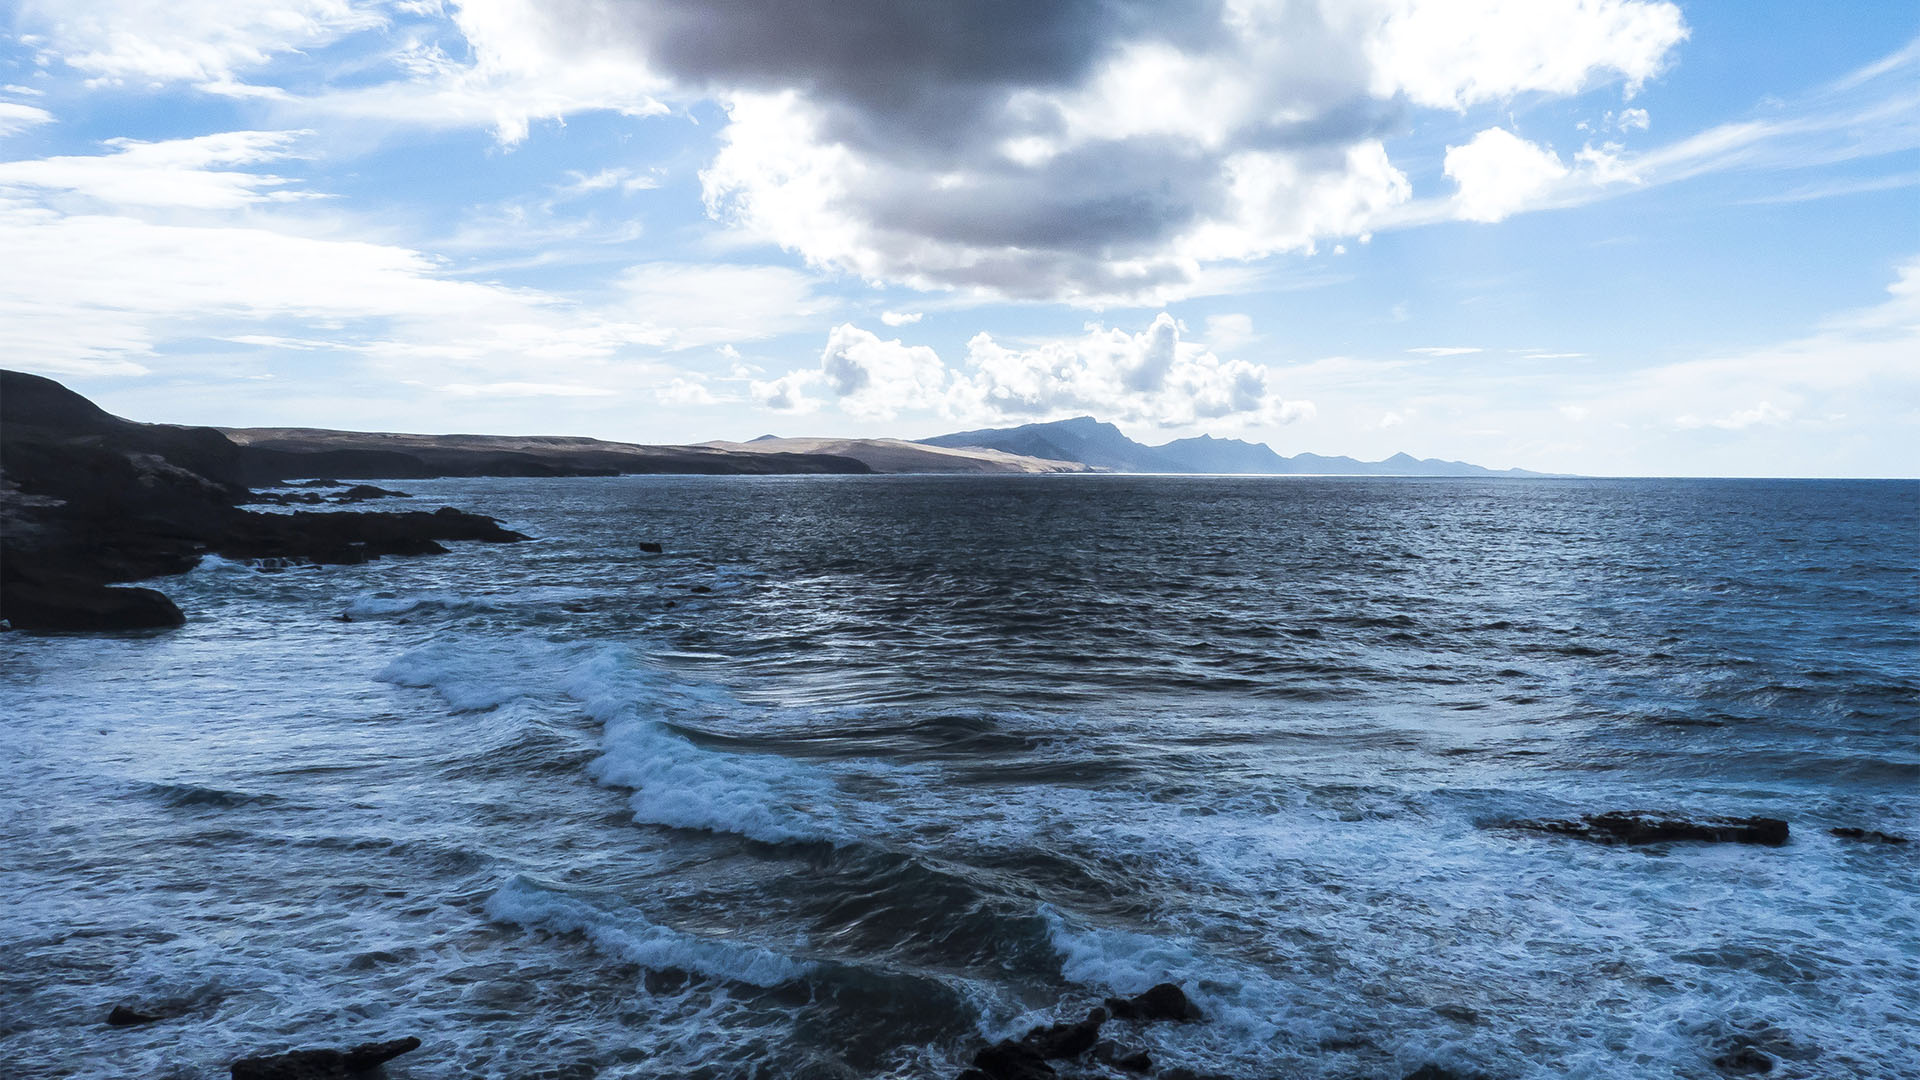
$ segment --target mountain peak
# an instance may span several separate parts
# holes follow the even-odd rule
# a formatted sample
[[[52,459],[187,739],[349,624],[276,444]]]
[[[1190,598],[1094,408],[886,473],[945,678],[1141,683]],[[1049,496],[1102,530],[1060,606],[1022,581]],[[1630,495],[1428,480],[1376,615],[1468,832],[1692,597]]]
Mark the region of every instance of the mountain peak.
[[[1083,415],[1062,420],[1032,424],[1026,426],[1040,428],[1053,428],[1063,430],[1083,431],[1100,430],[1118,430],[1114,425],[1089,415]]]

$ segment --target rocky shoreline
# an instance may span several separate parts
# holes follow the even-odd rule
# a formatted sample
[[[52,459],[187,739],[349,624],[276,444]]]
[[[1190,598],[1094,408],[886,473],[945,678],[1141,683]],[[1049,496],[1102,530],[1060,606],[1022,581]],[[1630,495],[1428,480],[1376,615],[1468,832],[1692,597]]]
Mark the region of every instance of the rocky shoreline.
[[[13,629],[72,631],[138,630],[179,626],[186,616],[159,590],[116,584],[182,573],[208,555],[291,564],[354,564],[385,556],[444,553],[452,540],[504,543],[528,539],[486,516],[446,507],[435,511],[263,513],[242,508],[248,503],[296,501],[255,495],[247,483],[258,482],[257,465],[242,448],[214,429],[137,423],[114,417],[51,379],[0,371],[0,620]],[[328,499],[335,505],[398,494],[356,485]],[[296,475],[302,463],[288,456],[281,462]]]

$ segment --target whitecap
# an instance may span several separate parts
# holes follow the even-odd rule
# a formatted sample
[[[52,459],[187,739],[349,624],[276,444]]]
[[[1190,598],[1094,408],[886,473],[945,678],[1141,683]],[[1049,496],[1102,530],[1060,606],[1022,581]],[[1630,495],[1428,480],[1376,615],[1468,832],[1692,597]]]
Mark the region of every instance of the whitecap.
[[[484,911],[490,920],[555,932],[582,934],[601,951],[653,971],[680,971],[766,988],[800,979],[814,966],[751,944],[712,940],[656,924],[633,912],[614,915],[582,900],[516,875],[486,900]]]
[[[629,805],[640,823],[736,834],[769,843],[800,842],[846,843],[852,839],[839,811],[840,793],[831,778],[818,770],[771,753],[735,753],[704,748],[672,730],[666,721],[697,718],[702,712],[744,708],[715,687],[672,680],[622,662],[617,654],[602,652],[576,667],[569,680],[570,691],[603,726],[603,754],[590,765],[590,774],[600,783],[632,790]]]

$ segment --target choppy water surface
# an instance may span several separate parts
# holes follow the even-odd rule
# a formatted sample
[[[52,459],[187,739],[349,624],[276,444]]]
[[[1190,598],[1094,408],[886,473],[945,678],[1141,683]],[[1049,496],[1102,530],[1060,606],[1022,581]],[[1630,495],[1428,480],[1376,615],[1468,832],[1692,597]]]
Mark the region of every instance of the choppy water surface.
[[[1394,1077],[1429,1061],[1504,1077],[1708,1077],[1713,1056],[1745,1039],[1767,1050],[1780,1077],[1920,1076],[1920,850],[1836,840],[1836,824],[1914,832],[1920,800],[1920,485],[1908,483],[1466,481],[1043,477],[413,481],[417,502],[493,512],[542,541],[356,567],[270,572],[218,563],[164,584],[194,620],[179,632],[114,638],[1,635],[0,1060],[17,1076],[218,1076],[238,1053],[419,1034],[427,1045],[390,1068],[395,1077],[948,1076],[983,1040],[1170,977],[1193,988],[1211,1023],[1111,1030],[1171,1065],[1241,1077]],[[1500,819],[1639,807],[1788,817],[1788,847],[1609,848],[1485,827]],[[148,1028],[103,1027],[116,1001],[183,1012]]]

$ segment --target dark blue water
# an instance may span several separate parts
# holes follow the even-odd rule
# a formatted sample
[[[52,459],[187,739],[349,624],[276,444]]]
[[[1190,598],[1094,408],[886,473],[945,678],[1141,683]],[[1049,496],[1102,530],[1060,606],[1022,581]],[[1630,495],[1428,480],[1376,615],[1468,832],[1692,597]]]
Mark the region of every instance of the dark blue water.
[[[194,620],[179,632],[122,638],[0,636],[0,763],[0,1061],[16,1076],[215,1076],[240,1052],[419,1034],[427,1045],[391,1068],[395,1077],[950,1076],[982,1041],[1170,977],[1187,985],[1212,1018],[1203,1025],[1111,1029],[1160,1063],[1237,1077],[1397,1077],[1428,1061],[1503,1077],[1706,1077],[1729,1046],[1758,1045],[1783,1077],[1920,1075],[1920,852],[1829,837],[1834,825],[1920,832],[1920,483],[877,477],[429,481],[406,484],[419,500],[495,513],[541,542],[352,567],[269,572],[218,562],[165,584]],[[1620,808],[1787,817],[1790,845],[1609,848],[1493,827],[1503,820]],[[106,1006],[125,1000],[181,1013],[150,1028],[104,1029]]]

